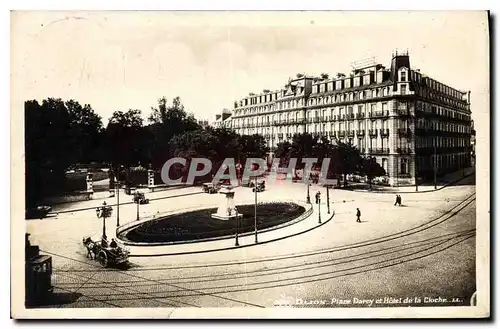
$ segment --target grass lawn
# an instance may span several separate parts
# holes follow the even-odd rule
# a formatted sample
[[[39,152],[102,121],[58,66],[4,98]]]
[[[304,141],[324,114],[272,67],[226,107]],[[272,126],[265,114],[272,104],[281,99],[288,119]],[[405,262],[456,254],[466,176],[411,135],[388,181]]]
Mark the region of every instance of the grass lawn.
[[[207,209],[172,215],[146,222],[132,230],[128,231],[124,237],[127,240],[135,242],[159,242],[184,241],[225,236],[235,234],[237,226],[236,220],[220,220],[211,218],[211,214],[216,213],[216,208]],[[264,203],[257,206],[257,224],[258,230],[260,230],[281,224],[292,220],[298,217],[305,212],[305,208],[293,203]],[[254,205],[243,205],[237,207],[239,213],[244,214],[240,221],[239,233],[249,232],[254,230]]]

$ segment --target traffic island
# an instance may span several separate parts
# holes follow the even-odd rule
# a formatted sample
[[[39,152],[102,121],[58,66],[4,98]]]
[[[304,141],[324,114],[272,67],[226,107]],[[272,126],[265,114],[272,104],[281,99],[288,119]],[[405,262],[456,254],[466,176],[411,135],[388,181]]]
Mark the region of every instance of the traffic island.
[[[216,239],[232,238],[237,233],[241,235],[255,231],[255,205],[241,205],[237,207],[239,217],[235,217],[228,220],[222,220],[212,216],[219,209],[211,208],[179,213],[165,216],[146,221],[118,233],[117,237],[128,244],[154,245],[184,243],[190,242],[205,241]],[[306,212],[306,207],[290,202],[275,202],[257,204],[257,228],[259,232],[264,231],[293,222]]]

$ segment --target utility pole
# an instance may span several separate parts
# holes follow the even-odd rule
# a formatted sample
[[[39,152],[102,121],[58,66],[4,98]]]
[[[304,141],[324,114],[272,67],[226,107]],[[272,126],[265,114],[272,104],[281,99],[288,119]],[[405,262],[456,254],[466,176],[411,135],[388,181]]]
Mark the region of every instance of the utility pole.
[[[255,193],[254,191],[255,196],[255,200],[254,215],[254,220],[255,238],[255,243],[258,244],[258,240],[257,233],[258,232],[257,227],[257,176],[255,176],[255,188],[254,186]]]
[[[307,194],[306,201],[309,205],[311,203],[310,198],[310,180],[308,176],[307,181]],[[304,174],[306,173],[303,170]]]
[[[329,185],[326,185],[327,202],[327,213],[330,214],[330,206],[329,191]]]
[[[319,195],[318,200],[318,223],[321,224],[321,212],[320,208],[321,202],[321,198]]]
[[[119,223],[119,211],[120,203],[119,199],[120,191],[119,180],[117,183],[117,225],[115,226],[119,227],[120,226]]]
[[[136,200],[137,204],[137,213],[136,220],[139,221],[139,203],[140,203],[139,199]]]
[[[434,146],[434,186],[436,190],[437,188],[437,159],[436,142],[434,138],[433,142]]]
[[[238,236],[239,232],[239,216],[236,216],[236,229],[235,242],[235,246],[239,246]]]

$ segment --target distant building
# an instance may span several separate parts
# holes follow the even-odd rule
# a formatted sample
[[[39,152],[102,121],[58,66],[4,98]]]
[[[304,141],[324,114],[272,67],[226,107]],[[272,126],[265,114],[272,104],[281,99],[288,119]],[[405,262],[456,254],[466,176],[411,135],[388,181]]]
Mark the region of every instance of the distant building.
[[[210,125],[208,120],[198,120],[198,124],[203,128],[205,128],[209,126]]]
[[[222,113],[220,114],[216,114],[216,118],[214,122],[212,123],[212,127],[217,128],[224,128],[222,127],[230,128],[231,126],[231,119],[232,113],[231,111],[227,109],[223,109]]]
[[[252,94],[235,102],[235,108],[230,125],[239,134],[261,134],[266,138],[269,147],[274,148],[279,143],[291,140],[294,134],[308,132],[318,137],[327,136],[332,139],[351,143],[359,148],[362,154],[374,156],[388,174],[391,185],[415,184],[415,177],[433,178],[435,170],[438,176],[471,165],[471,132],[470,93],[458,90],[435,80],[411,68],[409,53],[392,55],[390,69],[374,62],[357,65],[349,75],[339,73],[334,78],[327,75],[316,77],[299,74],[281,89],[273,91],[266,90],[258,95]]]
[[[471,154],[474,158],[475,157],[476,151],[476,131],[474,127],[474,122],[475,121],[471,120]]]

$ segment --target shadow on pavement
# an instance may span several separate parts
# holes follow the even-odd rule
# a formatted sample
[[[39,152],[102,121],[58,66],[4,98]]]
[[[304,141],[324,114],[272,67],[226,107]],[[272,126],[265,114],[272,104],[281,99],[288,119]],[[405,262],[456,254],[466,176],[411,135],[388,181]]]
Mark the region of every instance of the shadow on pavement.
[[[32,303],[26,303],[26,308],[37,308],[51,306],[58,306],[62,305],[71,304],[77,301],[77,300],[84,295],[80,293],[68,292],[59,292],[55,293],[48,294],[43,300],[38,300]]]

